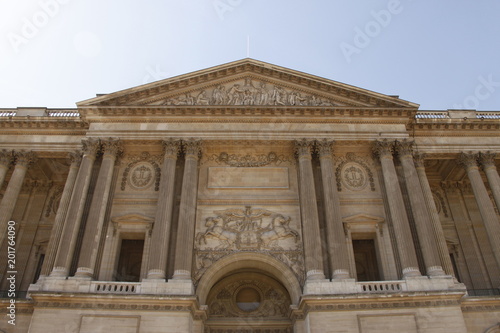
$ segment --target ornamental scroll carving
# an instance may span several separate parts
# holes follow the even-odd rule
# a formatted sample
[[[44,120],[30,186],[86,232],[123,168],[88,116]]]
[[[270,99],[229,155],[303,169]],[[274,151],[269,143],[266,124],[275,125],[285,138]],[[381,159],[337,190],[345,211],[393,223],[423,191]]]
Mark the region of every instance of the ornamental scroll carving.
[[[214,211],[215,216],[206,219],[203,231],[197,233],[195,239],[196,270],[195,277],[196,282],[200,279],[204,272],[216,261],[230,254],[238,252],[252,252],[265,253],[283,262],[291,268],[302,282],[304,276],[303,265],[303,253],[300,234],[290,226],[291,218],[268,210],[253,208],[247,206],[243,209],[230,209],[219,211]]]
[[[208,158],[208,161],[213,161],[219,164],[225,164],[234,167],[260,167],[270,165],[279,165],[282,163],[287,163],[291,162],[289,158],[282,154],[278,155],[278,154],[274,152],[270,152],[267,154],[256,155],[254,156],[248,154],[244,155],[238,154],[229,154],[225,152],[222,152],[218,155],[214,154]]]
[[[348,153],[345,157],[341,157],[335,173],[336,177],[338,191],[342,191],[343,187],[353,191],[360,191],[365,189],[369,185],[371,191],[375,191],[375,187],[373,173],[364,159],[352,153]]]
[[[150,188],[154,183],[154,190],[158,192],[161,171],[159,164],[160,157],[151,155],[147,152],[142,152],[141,154],[128,157],[129,162],[124,170],[121,183],[121,190],[124,191],[127,184],[132,188],[138,190],[144,190]]]
[[[208,307],[209,317],[214,318],[248,317],[271,318],[276,319],[286,317],[291,303],[284,288],[275,284],[273,285],[259,279],[242,279],[238,276],[240,279],[219,285],[215,286],[209,297]],[[252,305],[256,308],[247,309],[241,307],[238,303],[238,293],[245,292],[255,294],[255,301]]]
[[[226,84],[221,84],[203,89],[168,98],[158,103],[161,105],[174,105],[178,106],[183,105],[264,105],[287,106],[334,106],[339,105],[329,100],[318,95],[305,93],[286,88],[279,85],[272,85],[265,82],[256,82],[249,78],[245,79],[234,83]]]

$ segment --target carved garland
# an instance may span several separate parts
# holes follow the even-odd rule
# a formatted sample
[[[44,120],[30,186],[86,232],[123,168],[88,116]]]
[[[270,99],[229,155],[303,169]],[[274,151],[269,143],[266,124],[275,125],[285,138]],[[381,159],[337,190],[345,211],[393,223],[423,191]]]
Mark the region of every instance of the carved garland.
[[[349,187],[354,188],[359,187],[360,189],[364,188],[363,183],[365,175],[360,170],[356,170],[356,164],[360,166],[366,173],[370,187],[371,191],[375,191],[375,186],[374,181],[373,174],[371,170],[363,158],[357,156],[353,153],[347,153],[345,157],[340,157],[340,164],[337,166],[335,174],[336,178],[337,188],[339,192],[342,191],[342,185],[343,181],[347,184],[352,185]],[[343,170],[348,163],[354,164],[348,168],[350,170]],[[353,177],[349,177],[349,172],[357,176]]]
[[[224,164],[235,167],[260,167],[270,165],[272,164],[277,165],[284,163],[290,162],[289,158],[282,154],[280,155],[274,152],[270,152],[267,154],[263,154],[254,156],[247,154],[248,155],[233,154],[229,154],[225,152],[222,152],[218,155],[214,154],[210,157],[209,157],[208,161],[213,161],[219,164]]]

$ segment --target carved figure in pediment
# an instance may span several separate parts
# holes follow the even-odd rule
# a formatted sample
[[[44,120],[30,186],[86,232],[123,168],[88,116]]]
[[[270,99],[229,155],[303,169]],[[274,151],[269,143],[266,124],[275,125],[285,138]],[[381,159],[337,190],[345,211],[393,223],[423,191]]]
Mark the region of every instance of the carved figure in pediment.
[[[256,104],[261,105],[267,105],[269,101],[269,93],[265,83],[263,81],[260,86],[257,90],[257,97],[258,99]]]
[[[277,86],[275,86],[273,91],[271,97],[272,100],[274,105],[286,105],[286,94],[285,90],[281,87]]]
[[[206,91],[204,90],[202,90],[198,95],[196,99],[196,104],[199,105],[209,105],[209,99],[206,94]]]
[[[290,217],[285,218],[281,215],[277,215],[273,220],[270,226],[270,230],[263,232],[261,235],[262,246],[265,248],[270,248],[272,244],[279,240],[291,237],[295,237],[295,243],[297,243],[300,239],[299,235],[297,231],[291,229],[289,225],[290,221]]]
[[[243,101],[244,91],[241,89],[239,84],[236,84],[232,86],[228,92],[229,99],[228,104],[231,105],[242,105]]]
[[[227,99],[227,93],[225,87],[222,85],[218,85],[213,91],[211,103],[213,105],[223,105],[226,103]]]
[[[178,100],[173,104],[176,105],[193,105],[195,104],[195,100],[193,96],[192,97],[190,93],[186,93],[185,96],[178,98]]]

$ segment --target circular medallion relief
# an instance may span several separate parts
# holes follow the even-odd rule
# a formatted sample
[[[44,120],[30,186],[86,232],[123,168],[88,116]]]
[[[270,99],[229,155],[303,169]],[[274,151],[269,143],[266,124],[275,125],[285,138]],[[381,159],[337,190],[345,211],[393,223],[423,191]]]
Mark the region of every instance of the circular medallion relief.
[[[345,164],[342,169],[341,174],[341,180],[343,185],[347,188],[351,190],[357,191],[361,190],[365,188],[367,184],[367,176],[365,171],[363,167],[357,163],[351,162]]]
[[[143,189],[147,188],[153,184],[154,178],[154,170],[151,164],[147,162],[141,162],[136,165],[130,170],[129,177],[129,182],[131,186],[137,189]]]

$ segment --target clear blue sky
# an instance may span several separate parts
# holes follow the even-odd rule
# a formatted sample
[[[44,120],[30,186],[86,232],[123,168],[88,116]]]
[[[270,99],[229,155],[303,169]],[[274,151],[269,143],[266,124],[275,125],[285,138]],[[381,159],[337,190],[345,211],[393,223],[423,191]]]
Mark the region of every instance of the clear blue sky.
[[[50,0],[31,1],[0,0],[0,108],[23,106],[74,107],[76,102],[94,97],[96,93],[109,93],[165,78],[241,59],[247,57],[247,36],[250,40],[250,57],[259,60],[402,98],[420,104],[422,110],[457,108],[476,108],[480,110],[500,110],[500,1],[496,0],[314,0],[310,1],[288,0],[146,0],[142,1]]]

